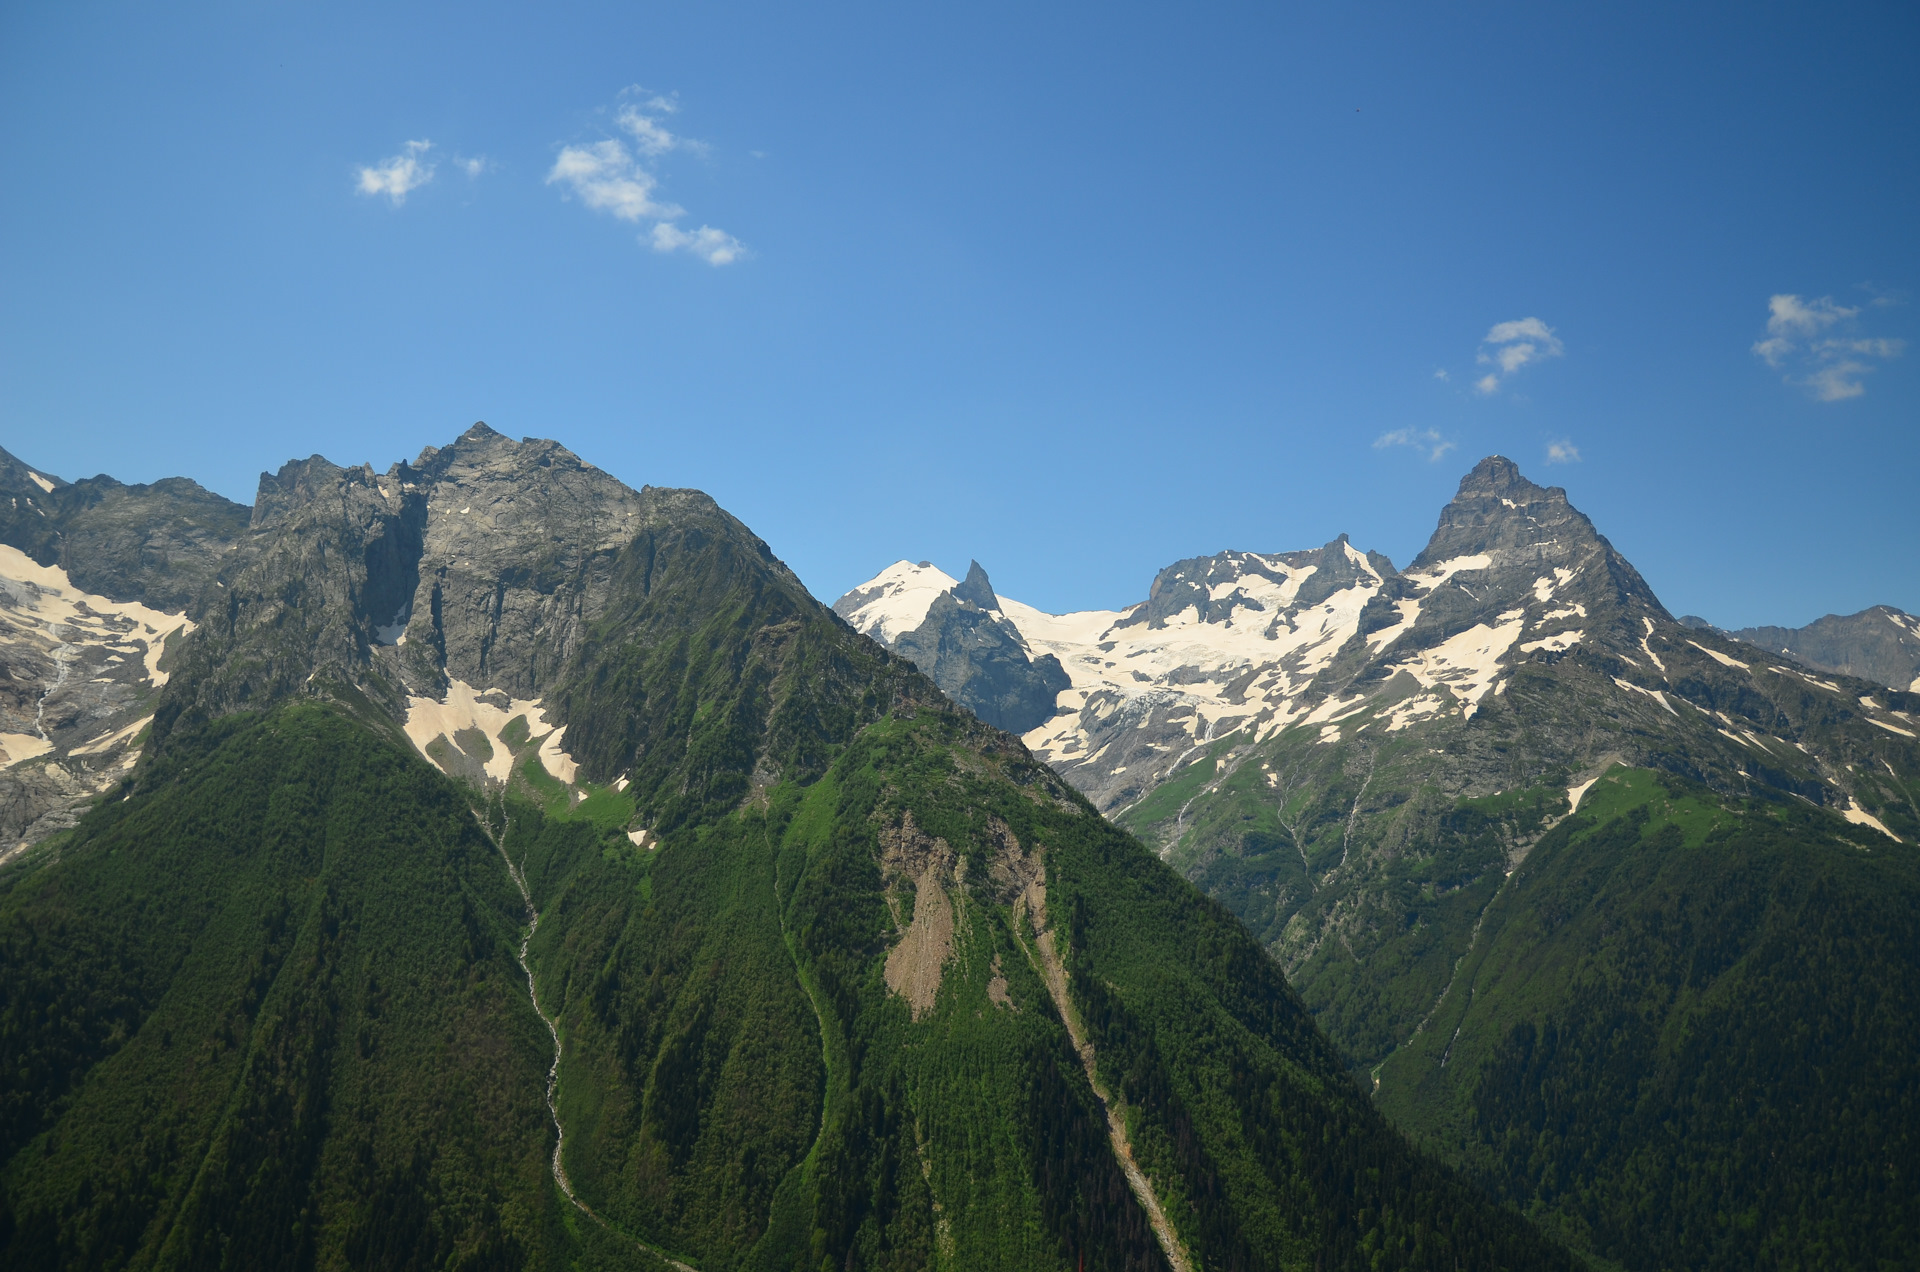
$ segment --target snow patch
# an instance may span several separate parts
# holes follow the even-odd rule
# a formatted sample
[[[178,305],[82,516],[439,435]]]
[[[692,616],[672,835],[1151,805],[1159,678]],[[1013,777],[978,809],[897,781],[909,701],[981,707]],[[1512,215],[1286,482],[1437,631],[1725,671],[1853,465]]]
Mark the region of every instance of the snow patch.
[[[123,743],[130,742],[151,720],[153,716],[149,715],[138,719],[111,734],[86,744],[72,748],[70,755],[92,755],[104,753]]]
[[[1869,723],[1886,730],[1912,739],[1917,736],[1914,732],[1879,720],[1868,718]]]
[[[1388,722],[1385,727],[1386,732],[1397,732],[1409,728],[1419,719],[1437,714],[1444,707],[1444,701],[1434,696],[1423,694],[1402,700],[1389,709],[1387,714]]]
[[[54,489],[53,483],[49,480],[36,472],[29,470],[28,474],[29,478],[45,492],[52,493]]]
[[[1290,567],[1278,559],[1254,557],[1282,582],[1261,573],[1247,572],[1223,594],[1237,591],[1263,608],[1237,610],[1231,620],[1202,621],[1196,606],[1188,606],[1157,628],[1130,620],[1141,607],[1052,615],[1002,595],[1001,613],[1018,631],[1033,658],[1054,654],[1066,672],[1071,686],[1059,695],[1057,713],[1024,736],[1025,743],[1045,762],[1091,759],[1092,731],[1117,713],[1191,711],[1174,721],[1195,742],[1220,737],[1233,728],[1254,726],[1266,736],[1298,718],[1292,700],[1325,668],[1357,628],[1360,611],[1378,591],[1371,579],[1334,593],[1310,609],[1289,613],[1301,586],[1318,567]],[[1238,682],[1245,686],[1231,698],[1227,687]]]
[[[1394,602],[1400,618],[1397,622],[1368,636],[1369,653],[1378,654],[1414,625],[1421,611],[1421,601],[1461,571],[1485,569],[1491,565],[1491,557],[1486,554],[1475,554],[1448,559],[1428,571],[1402,576],[1423,590],[1421,596]]]
[[[475,728],[487,738],[492,754],[481,764],[487,778],[505,785],[511,775],[515,755],[501,736],[512,720],[525,715],[530,737],[541,738],[537,757],[550,774],[570,784],[574,781],[578,766],[560,746],[564,728],[548,724],[545,705],[539,700],[515,700],[500,691],[476,690],[464,681],[452,679],[444,701],[410,696],[403,729],[422,755],[431,759],[427,747],[442,737],[457,748],[456,733]],[[503,708],[491,699],[505,698],[509,704]]]
[[[1577,809],[1585,793],[1599,780],[1597,776],[1576,785],[1569,787],[1567,792],[1570,805],[1569,815],[1573,814]]]
[[[1523,611],[1510,611],[1500,615],[1495,625],[1482,623],[1457,634],[1393,669],[1408,671],[1426,688],[1444,684],[1464,700],[1466,717],[1471,718],[1480,702],[1492,689],[1501,671],[1500,660],[1516,643],[1524,625]]]
[[[1575,571],[1564,567],[1555,567],[1552,579],[1545,576],[1537,578],[1532,586],[1537,601],[1544,603],[1550,600],[1559,587],[1563,586],[1574,577]]]
[[[1663,691],[1647,689],[1614,676],[1612,681],[1621,688],[1648,696],[1654,699],[1670,713],[1678,718],[1678,713],[1667,700]]]
[[[51,742],[34,734],[0,733],[0,767],[9,767],[47,753],[54,748]]]
[[[1702,646],[1697,642],[1690,639],[1686,642],[1725,666],[1738,668],[1751,671],[1749,664],[1712,649]]]
[[[0,620],[22,630],[40,628],[56,644],[94,645],[123,648],[138,644],[144,651],[144,677],[155,687],[165,686],[170,675],[157,667],[171,635],[191,632],[195,625],[181,613],[168,613],[134,602],[116,602],[73,586],[64,570],[56,566],[42,566],[11,545],[0,544],[0,586],[12,599],[13,607],[0,606]]]
[[[1567,649],[1581,641],[1585,633],[1581,629],[1562,632],[1540,639],[1523,643],[1519,646],[1523,652],[1532,652],[1538,650],[1546,650],[1555,651]]]
[[[1895,835],[1878,819],[1859,807],[1858,803],[1850,797],[1848,806],[1841,814],[1849,823],[1870,826],[1897,843],[1903,842]]]
[[[1666,671],[1664,664],[1661,660],[1651,649],[1649,639],[1655,630],[1653,621],[1648,617],[1643,616],[1643,621],[1645,625],[1645,633],[1640,640],[1643,650],[1656,667],[1664,676]]]

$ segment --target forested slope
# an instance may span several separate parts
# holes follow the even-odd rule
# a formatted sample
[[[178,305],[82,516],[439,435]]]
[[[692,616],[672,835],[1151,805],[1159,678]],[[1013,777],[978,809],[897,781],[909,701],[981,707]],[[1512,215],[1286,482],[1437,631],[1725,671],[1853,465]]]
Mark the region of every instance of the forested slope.
[[[1419,1129],[1503,1195],[1596,1252],[1634,1268],[1895,1267],[1920,1247],[1920,1062],[1911,1043],[1920,1027],[1920,931],[1914,924],[1920,862],[1876,831],[1839,824],[1812,809],[1765,801],[1730,801],[1676,776],[1614,768],[1534,850],[1490,908],[1452,985],[1413,1040],[1381,1067],[1383,1106],[1403,1124]]]
[[[58,844],[58,863],[7,876],[0,905],[0,1034],[5,1263],[13,1267],[561,1267],[563,1206],[547,1177],[548,1124],[540,1090],[549,1048],[511,957],[522,908],[505,870],[457,791],[396,742],[323,706],[296,705],[220,723],[156,764],[139,796],[99,808]]]

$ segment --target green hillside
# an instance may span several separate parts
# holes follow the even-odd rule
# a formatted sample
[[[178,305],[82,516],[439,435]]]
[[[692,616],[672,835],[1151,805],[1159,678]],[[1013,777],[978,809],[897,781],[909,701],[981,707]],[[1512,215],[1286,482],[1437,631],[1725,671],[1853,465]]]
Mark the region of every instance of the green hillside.
[[[1615,768],[1588,793],[1578,812],[1542,840],[1490,908],[1452,984],[1411,1043],[1381,1067],[1383,1106],[1456,1156],[1504,1196],[1599,1253],[1634,1268],[1896,1267],[1920,1247],[1920,1069],[1912,1043],[1920,1023],[1920,933],[1913,921],[1920,895],[1920,861],[1879,834],[1791,804],[1727,801],[1672,775]]]
[[[520,898],[457,791],[406,750],[329,708],[300,706],[225,721],[155,766],[141,795],[100,808],[54,845],[58,862],[7,876],[0,899],[0,1143],[7,1267],[560,1267],[567,1244],[562,1207],[545,1173],[549,1128],[540,1090],[550,1048],[513,962]]]

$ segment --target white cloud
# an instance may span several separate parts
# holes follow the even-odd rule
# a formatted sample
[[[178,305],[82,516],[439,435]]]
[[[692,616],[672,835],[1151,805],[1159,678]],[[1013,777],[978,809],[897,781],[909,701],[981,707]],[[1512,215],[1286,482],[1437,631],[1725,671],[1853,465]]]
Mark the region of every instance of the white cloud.
[[[607,212],[621,220],[668,219],[685,214],[679,206],[654,200],[653,193],[658,181],[653,174],[640,166],[620,141],[609,138],[586,146],[564,146],[546,180],[548,184],[560,183],[569,187],[591,209]]]
[[[1475,382],[1476,389],[1484,395],[1496,392],[1504,380],[1531,363],[1563,355],[1564,346],[1553,330],[1536,316],[1494,324],[1483,339],[1476,359],[1480,364],[1497,367]]]
[[[1579,462],[1582,458],[1579,449],[1568,439],[1561,439],[1548,443],[1546,463],[1551,464]]]
[[[485,156],[466,157],[455,155],[452,161],[471,179],[476,179],[495,166],[493,161]]]
[[[661,222],[653,227],[650,239],[655,250],[661,252],[686,251],[716,266],[731,263],[746,253],[743,245],[730,234],[704,225],[694,232],[683,231],[671,223]]]
[[[1449,452],[1457,448],[1456,443],[1443,437],[1436,429],[1417,430],[1410,428],[1403,428],[1385,433],[1372,443],[1373,449],[1383,449],[1399,446],[1409,447],[1426,454],[1430,462],[1437,461]]]
[[[656,198],[659,178],[654,162],[674,152],[707,155],[707,144],[675,134],[660,121],[680,110],[676,99],[635,87],[623,91],[615,122],[631,139],[632,148],[618,137],[563,147],[545,182],[566,187],[588,207],[630,222],[653,221],[640,240],[662,253],[685,252],[716,266],[730,264],[748,255],[743,243],[727,232],[704,224],[695,230],[685,230],[673,222],[686,215],[684,207]]]
[[[377,165],[358,169],[357,192],[370,196],[387,195],[395,206],[403,204],[409,192],[431,182],[436,166],[423,160],[433,144],[428,140],[407,141],[401,154],[387,158]]]
[[[1448,372],[1445,368],[1438,368],[1433,373],[1433,377],[1441,381],[1445,382],[1449,380],[1450,376]]]
[[[1829,296],[1810,300],[1794,294],[1777,294],[1770,297],[1766,335],[1751,346],[1751,351],[1774,369],[1787,369],[1786,382],[1806,388],[1816,400],[1833,402],[1861,396],[1866,390],[1862,377],[1875,369],[1873,361],[1895,358],[1904,351],[1904,340],[1829,334],[1835,327],[1852,326],[1862,309],[1840,305]]]

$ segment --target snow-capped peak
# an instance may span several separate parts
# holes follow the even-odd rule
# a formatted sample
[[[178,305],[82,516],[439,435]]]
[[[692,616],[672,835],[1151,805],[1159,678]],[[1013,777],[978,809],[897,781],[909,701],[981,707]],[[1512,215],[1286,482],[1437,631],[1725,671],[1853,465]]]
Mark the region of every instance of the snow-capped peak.
[[[857,630],[890,646],[899,636],[920,627],[936,598],[954,588],[959,581],[924,560],[918,564],[902,559],[839,599],[832,608]]]

